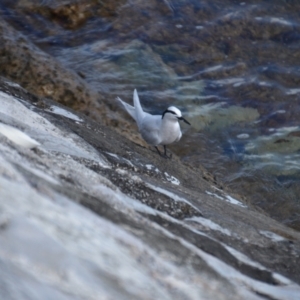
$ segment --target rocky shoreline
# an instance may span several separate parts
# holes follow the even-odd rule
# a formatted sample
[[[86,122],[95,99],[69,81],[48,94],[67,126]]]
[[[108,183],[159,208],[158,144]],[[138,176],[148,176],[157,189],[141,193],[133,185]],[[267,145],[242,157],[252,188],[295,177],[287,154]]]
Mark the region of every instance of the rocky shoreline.
[[[246,199],[227,189],[202,167],[196,169],[186,165],[175,156],[170,161],[162,158],[142,143],[137,134],[131,135],[132,129],[128,127],[128,139],[110,127],[114,121],[106,116],[117,112],[108,109],[108,105],[100,93],[91,89],[78,74],[61,66],[56,60],[36,47],[2,20],[0,39],[1,74],[6,77],[0,78],[0,122],[19,130],[38,142],[39,146],[29,149],[13,141],[10,133],[0,136],[0,279],[0,297],[6,299],[217,299],[298,299],[300,291],[300,234],[269,217],[251,206]],[[128,123],[120,113],[120,121]]]
[[[198,299],[202,297],[209,299],[268,299],[297,299],[300,291],[300,274],[299,270],[300,238],[299,233],[275,221],[254,209],[241,198],[220,185],[204,170],[196,170],[183,164],[178,158],[167,160],[158,156],[156,152],[131,142],[110,128],[85,116],[69,110],[50,100],[34,96],[14,83],[1,79],[1,105],[0,112],[1,122],[21,130],[41,145],[31,150],[18,145],[1,135],[1,156],[0,199],[1,223],[0,236],[1,244],[0,255],[1,265],[10,269],[9,273],[1,267],[1,285],[6,287],[0,290],[4,299],[22,299],[30,294],[33,300],[43,297],[45,285],[56,291],[47,293],[49,299],[56,299],[56,293],[63,293],[62,299],[98,299],[97,292],[109,299],[118,291],[118,299]],[[90,263],[82,269],[99,284],[95,289],[80,276],[81,266],[77,269],[80,283],[91,290],[87,293],[72,289],[74,283],[71,274],[74,266],[70,262],[63,272],[59,266],[69,256]],[[32,277],[28,289],[18,287],[22,297],[15,298],[12,291],[17,287],[11,282],[26,283],[28,274]],[[152,290],[143,289],[145,282],[131,268],[142,273],[147,284],[153,285]],[[37,284],[43,291],[34,299],[32,289]],[[55,255],[58,246],[68,253],[61,257]],[[102,274],[94,278],[91,265]],[[127,258],[121,261],[115,247]],[[113,240],[115,244],[106,249],[107,241]],[[91,227],[86,222],[91,222],[95,225]],[[104,222],[100,227],[97,220]],[[72,202],[79,204],[74,208]],[[48,246],[41,247],[41,242]],[[16,275],[17,270],[23,274]],[[108,229],[111,225],[116,229]]]

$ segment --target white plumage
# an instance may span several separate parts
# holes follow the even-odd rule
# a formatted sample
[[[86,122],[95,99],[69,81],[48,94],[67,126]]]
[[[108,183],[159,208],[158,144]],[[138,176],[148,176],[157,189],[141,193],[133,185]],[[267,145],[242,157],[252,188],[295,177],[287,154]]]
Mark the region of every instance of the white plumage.
[[[146,112],[144,112],[141,106],[137,91],[135,89],[133,94],[133,98],[134,106],[132,106],[123,101],[118,97],[116,98],[123,106],[126,110],[136,122],[140,133],[145,141],[149,144],[155,147],[160,155],[162,155],[156,146],[160,145],[164,145],[164,156],[167,157],[166,150],[166,145],[179,141],[182,135],[178,120],[182,120],[190,125],[190,123],[182,117],[181,111],[177,108],[173,106],[164,111],[162,115],[152,115]]]

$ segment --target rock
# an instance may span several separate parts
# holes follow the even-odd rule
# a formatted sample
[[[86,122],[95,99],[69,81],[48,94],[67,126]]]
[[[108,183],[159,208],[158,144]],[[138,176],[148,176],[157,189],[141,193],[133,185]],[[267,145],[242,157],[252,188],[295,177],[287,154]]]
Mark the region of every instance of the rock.
[[[16,84],[1,78],[0,83],[0,122],[18,129],[41,144],[33,150],[22,147],[6,138],[0,138],[0,286],[0,297],[6,299],[199,299],[298,299],[300,288],[299,256],[300,252],[300,234],[253,209],[237,195],[222,187],[208,174],[185,165],[175,157],[171,160],[162,159],[156,152],[137,145],[105,126],[45,98],[37,98]]]
[[[80,111],[90,114],[97,111],[99,112],[104,109],[98,102],[101,97],[97,92],[92,90],[81,77],[74,72],[65,68],[55,59],[41,50],[30,42],[25,36],[15,30],[2,20],[0,21],[0,71],[2,75],[16,81],[29,91],[37,96],[48,97],[58,102]],[[95,119],[97,114],[94,114]]]

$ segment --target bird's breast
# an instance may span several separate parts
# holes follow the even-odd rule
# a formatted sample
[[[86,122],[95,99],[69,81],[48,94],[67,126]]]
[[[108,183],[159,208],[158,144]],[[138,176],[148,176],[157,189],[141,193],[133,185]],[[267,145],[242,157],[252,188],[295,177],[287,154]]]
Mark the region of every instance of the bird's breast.
[[[178,121],[174,122],[168,122],[162,123],[160,134],[161,140],[161,145],[165,145],[170,144],[174,142],[179,141],[182,135],[179,123],[178,124]]]

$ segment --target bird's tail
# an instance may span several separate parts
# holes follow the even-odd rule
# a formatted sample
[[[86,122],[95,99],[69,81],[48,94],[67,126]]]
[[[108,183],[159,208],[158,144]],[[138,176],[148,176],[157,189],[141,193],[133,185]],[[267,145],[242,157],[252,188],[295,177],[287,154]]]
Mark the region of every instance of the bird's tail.
[[[136,120],[139,125],[142,119],[143,119],[145,114],[141,106],[138,94],[136,89],[134,89],[133,98],[134,105],[135,111],[135,120]]]
[[[121,99],[120,97],[116,97],[116,100],[118,100],[129,114],[130,114],[133,119],[136,120],[136,116],[135,107],[132,106],[122,100]]]

